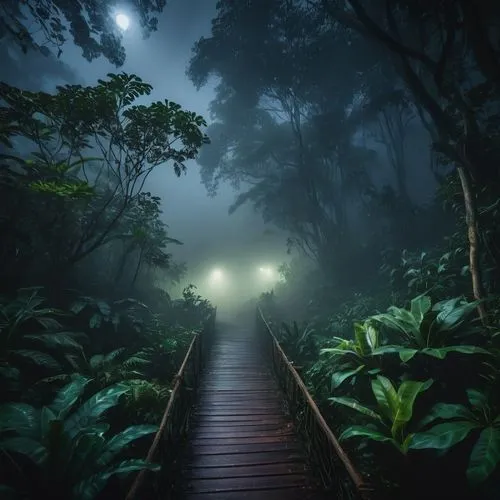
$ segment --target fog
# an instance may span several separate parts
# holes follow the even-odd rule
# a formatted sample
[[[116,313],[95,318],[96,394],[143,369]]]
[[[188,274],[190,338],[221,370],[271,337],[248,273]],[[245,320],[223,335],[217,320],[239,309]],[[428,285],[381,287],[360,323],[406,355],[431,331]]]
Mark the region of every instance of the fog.
[[[234,189],[223,182],[215,197],[210,197],[201,181],[196,161],[188,161],[186,173],[177,178],[172,169],[167,166],[153,171],[144,188],[161,197],[164,221],[168,224],[170,236],[181,241],[183,246],[172,245],[169,249],[175,260],[186,262],[188,271],[180,284],[169,288],[175,296],[188,284],[194,283],[201,293],[216,301],[219,305],[244,301],[267,289],[255,275],[262,262],[277,265],[289,259],[286,250],[286,235],[275,227],[264,224],[261,215],[255,212],[251,206],[244,206],[231,215],[227,212],[235,197]],[[153,86],[153,92],[143,102],[168,99],[179,104],[185,109],[199,113],[210,123],[209,104],[214,97],[213,86],[208,86],[198,91],[185,74],[194,42],[202,36],[210,35],[211,21],[215,13],[216,0],[171,0],[159,19],[158,30],[145,40],[132,16],[130,28],[124,33],[123,44],[127,54],[125,64],[118,70],[103,57],[88,63],[81,56],[81,50],[72,44],[67,44],[59,60],[75,72],[75,81],[83,85],[93,85],[110,72],[123,72],[136,74]],[[231,276],[231,287],[206,286],[212,269],[223,266]],[[62,81],[49,78],[44,81],[44,90],[53,91]]]
[[[413,2],[377,0],[2,0],[0,14],[0,496],[11,499],[115,500],[126,498],[264,498],[448,498],[498,500],[500,465],[500,7],[498,0]]]
[[[174,285],[159,281],[160,286],[166,286],[172,294],[177,295],[190,283],[195,284],[201,293],[221,305],[228,307],[255,297],[272,287],[272,282],[262,282],[258,270],[262,265],[272,265],[277,280],[279,265],[290,260],[286,242],[289,235],[272,224],[265,224],[261,215],[248,202],[229,216],[228,209],[235,199],[237,191],[225,181],[220,182],[215,196],[209,196],[201,180],[197,161],[187,161],[187,172],[177,178],[170,166],[162,166],[154,170],[146,182],[145,190],[161,198],[162,218],[169,228],[169,236],[181,241],[183,245],[171,245],[168,250],[176,261],[186,263],[187,271],[179,283]],[[138,75],[153,86],[151,95],[139,101],[144,104],[156,100],[167,99],[176,102],[186,109],[202,115],[211,125],[210,104],[216,97],[214,87],[218,82],[215,78],[198,91],[185,73],[196,41],[211,34],[212,20],[216,14],[216,0],[171,0],[159,17],[158,30],[145,39],[133,15],[129,13],[130,26],[123,34],[123,43],[126,53],[125,64],[118,70],[103,56],[88,63],[82,56],[81,49],[70,42],[66,43],[59,59],[50,58],[54,75],[48,66],[42,76],[42,89],[49,92],[54,91],[56,86],[65,83],[94,84],[111,72],[124,72]],[[409,139],[404,146],[408,160],[408,190],[412,198],[419,203],[427,203],[432,197],[435,186],[431,173],[418,168],[419,163],[428,161],[418,153],[430,143],[421,126],[415,125],[408,133]],[[392,185],[394,181],[384,144],[362,133],[358,138],[358,144],[376,150],[378,158],[371,166],[375,186]],[[210,284],[210,273],[217,268],[225,269],[226,283]],[[353,225],[359,232],[367,229],[363,222],[354,217]],[[15,59],[21,64],[24,55],[18,50]],[[127,14],[127,8],[116,7],[114,11]],[[10,73],[5,71],[5,80],[10,84]],[[28,80],[20,83],[30,88]],[[39,56],[33,59],[39,64],[41,60]],[[247,187],[244,182],[239,189]]]

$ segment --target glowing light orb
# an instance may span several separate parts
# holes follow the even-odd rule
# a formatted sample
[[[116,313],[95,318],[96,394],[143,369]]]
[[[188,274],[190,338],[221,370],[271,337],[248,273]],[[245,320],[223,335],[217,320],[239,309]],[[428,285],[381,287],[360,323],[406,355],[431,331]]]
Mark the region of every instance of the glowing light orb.
[[[130,24],[130,20],[128,16],[122,13],[120,13],[116,15],[115,20],[116,23],[119,28],[125,31],[129,28]]]
[[[273,269],[269,267],[260,267],[259,270],[260,273],[264,278],[269,279],[273,277],[274,275]]]
[[[224,275],[221,269],[214,269],[211,274],[210,276],[212,281],[215,282],[219,282],[223,280]]]

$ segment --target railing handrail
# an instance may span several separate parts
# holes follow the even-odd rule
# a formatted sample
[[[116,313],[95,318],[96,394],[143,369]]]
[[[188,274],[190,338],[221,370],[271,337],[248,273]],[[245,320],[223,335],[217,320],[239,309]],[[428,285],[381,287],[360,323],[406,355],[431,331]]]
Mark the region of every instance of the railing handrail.
[[[198,348],[199,349],[198,368],[201,368],[203,355],[201,348],[196,345],[201,343],[202,337],[206,337],[214,329],[217,308],[214,308],[210,317],[206,322],[201,333],[194,334],[182,363],[177,373],[173,379],[175,381],[162,417],[160,424],[153,441],[148,451],[145,461],[147,463],[152,463],[158,451],[159,445],[167,427],[168,422],[182,384],[189,361]],[[133,500],[136,496],[144,480],[147,470],[143,468],[136,476],[124,500]]]
[[[266,320],[260,306],[257,306],[258,312],[275,347],[282,358],[285,364],[310,407],[314,416],[345,468],[350,478],[353,482],[356,488],[361,494],[369,489],[366,485],[362,477],[359,473],[333,433],[297,371],[289,360],[272,331],[270,326]]]
[[[145,460],[147,463],[151,463],[156,454],[162,436],[165,430],[172,407],[175,400],[181,384],[187,364],[194,350],[194,347],[199,338],[200,334],[196,333],[194,335],[187,352],[179,369],[174,378],[175,382],[161,420],[160,425],[156,433]],[[145,468],[138,473],[126,497],[126,500],[133,500],[142,484],[146,472]]]

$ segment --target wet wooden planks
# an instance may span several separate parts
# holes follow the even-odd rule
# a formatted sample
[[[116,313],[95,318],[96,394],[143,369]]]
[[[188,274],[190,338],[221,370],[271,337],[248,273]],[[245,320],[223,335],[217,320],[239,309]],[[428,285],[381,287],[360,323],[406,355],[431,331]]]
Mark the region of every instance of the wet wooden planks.
[[[318,499],[300,444],[296,437],[292,423],[285,414],[281,394],[258,349],[252,330],[222,329],[217,334],[202,380],[199,403],[194,411],[187,453],[183,468],[183,483],[186,500],[241,500],[297,500]]]

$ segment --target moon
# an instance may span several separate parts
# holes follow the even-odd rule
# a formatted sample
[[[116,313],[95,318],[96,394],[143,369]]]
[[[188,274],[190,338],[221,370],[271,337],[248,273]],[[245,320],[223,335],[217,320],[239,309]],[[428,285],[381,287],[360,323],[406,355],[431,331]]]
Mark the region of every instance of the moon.
[[[125,31],[129,28],[130,24],[130,20],[128,16],[122,13],[116,14],[115,21],[118,27]]]

